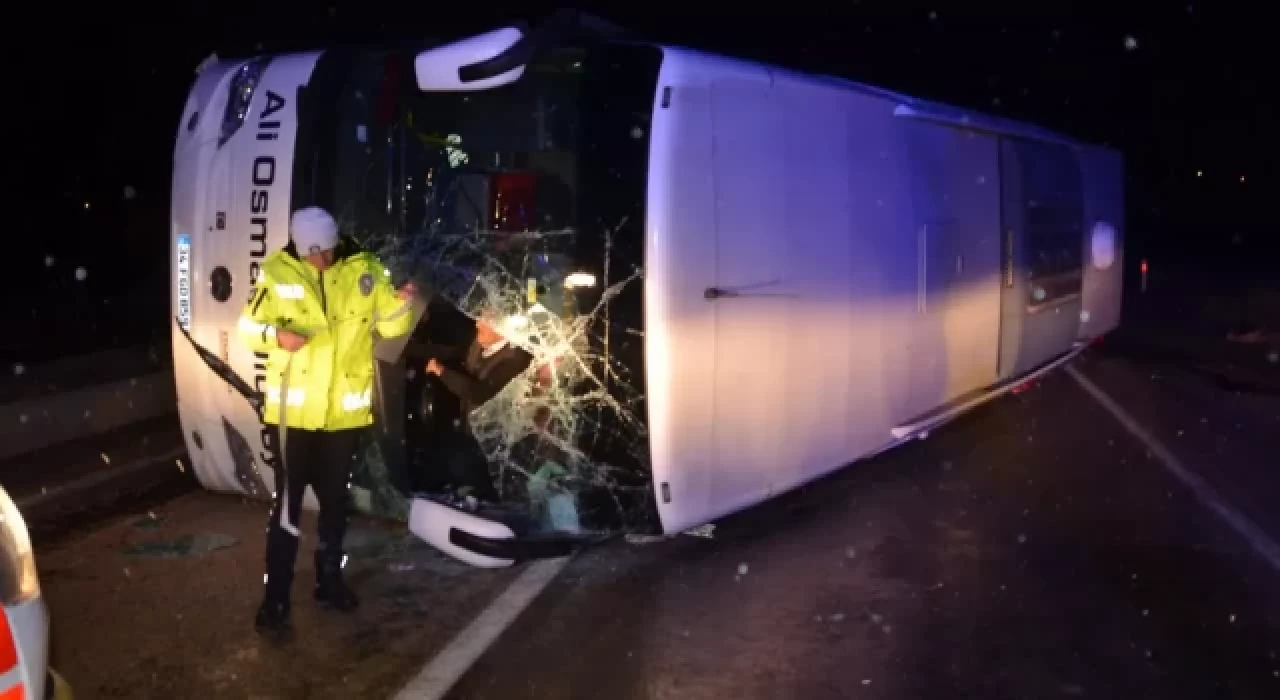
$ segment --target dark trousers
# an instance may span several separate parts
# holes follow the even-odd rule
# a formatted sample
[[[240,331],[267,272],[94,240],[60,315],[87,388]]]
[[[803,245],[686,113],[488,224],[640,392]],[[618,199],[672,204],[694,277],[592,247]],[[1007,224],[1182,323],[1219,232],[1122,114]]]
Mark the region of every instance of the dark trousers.
[[[332,568],[339,568],[343,554],[342,545],[346,530],[349,486],[362,430],[358,429],[328,432],[292,429],[286,431],[284,463],[275,467],[276,486],[267,533],[266,562],[266,584],[268,597],[287,600],[292,581],[300,534],[299,522],[306,486],[311,486],[319,505],[316,562],[318,567],[325,561]],[[272,425],[276,444],[279,444],[279,429]]]
[[[437,454],[444,464],[444,471],[453,487],[469,486],[473,496],[480,500],[498,503],[499,496],[489,472],[489,463],[478,441],[469,431],[465,429],[445,432],[441,434]]]

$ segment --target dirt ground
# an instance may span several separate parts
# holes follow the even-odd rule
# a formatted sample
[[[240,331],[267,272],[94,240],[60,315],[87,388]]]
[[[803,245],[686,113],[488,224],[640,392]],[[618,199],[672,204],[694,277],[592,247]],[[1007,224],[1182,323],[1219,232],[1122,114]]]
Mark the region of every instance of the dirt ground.
[[[311,599],[314,516],[307,513],[294,590],[294,641],[278,647],[261,640],[252,629],[252,618],[260,598],[266,505],[230,496],[193,491],[151,510],[115,517],[44,543],[37,553],[42,586],[52,617],[52,664],[70,681],[78,698],[346,698],[387,697],[506,587],[519,570],[483,571],[449,560],[410,534],[401,524],[353,518],[348,538],[348,580],[362,598],[362,607],[350,616],[318,610]]]

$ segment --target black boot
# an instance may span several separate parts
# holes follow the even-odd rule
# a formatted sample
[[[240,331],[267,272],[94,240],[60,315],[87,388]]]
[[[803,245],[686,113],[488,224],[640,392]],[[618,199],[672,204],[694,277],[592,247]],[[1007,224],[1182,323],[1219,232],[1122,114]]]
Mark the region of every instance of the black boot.
[[[290,620],[290,604],[288,598],[269,594],[265,598],[258,609],[255,619],[255,628],[261,635],[277,638],[283,637],[291,631]]]
[[[359,602],[356,596],[345,584],[342,574],[343,553],[339,551],[317,550],[314,556],[316,572],[316,586],[314,592],[314,598],[321,603],[323,608],[345,612],[353,611],[358,606]]]
[[[290,594],[294,574],[293,569],[297,546],[297,537],[281,529],[273,516],[267,540],[266,575],[264,579],[264,598],[256,614],[255,627],[262,635],[274,637],[279,637],[289,632]]]

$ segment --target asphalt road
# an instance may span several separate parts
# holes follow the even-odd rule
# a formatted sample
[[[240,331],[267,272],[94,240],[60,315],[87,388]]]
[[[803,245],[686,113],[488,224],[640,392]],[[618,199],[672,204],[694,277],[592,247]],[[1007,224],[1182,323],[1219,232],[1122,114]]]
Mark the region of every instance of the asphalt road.
[[[1280,574],[1263,550],[1279,538],[1280,397],[1231,390],[1192,372],[1092,351],[1073,368],[1116,401],[1140,429],[1168,449],[1154,449],[1132,434],[1067,372],[1058,371],[1031,389],[985,406],[930,436],[718,524],[713,539],[684,536],[647,544],[616,542],[577,555],[462,674],[447,698],[524,698],[1273,698],[1280,697]],[[39,535],[36,552],[54,623],[54,661],[82,697],[387,698],[433,660],[456,652],[458,635],[494,606],[522,570],[477,571],[446,560],[396,527],[356,519],[350,576],[367,603],[347,619],[313,611],[307,593],[310,542],[304,543],[295,595],[298,637],[284,649],[260,643],[249,627],[260,589],[264,505],[224,496],[189,492]],[[185,536],[196,536],[166,556],[139,554],[139,546]]]
[[[1280,571],[1274,570],[1068,375],[1059,372],[1029,391],[994,403],[928,438],[720,525],[715,542],[684,538],[648,547],[587,553],[570,566],[452,690],[455,698],[1051,698],[1280,698]],[[1239,397],[1213,395],[1213,402],[1180,403],[1183,392],[1202,396],[1203,383],[1181,374],[1158,377],[1123,360],[1092,358],[1076,363],[1084,375],[1125,403],[1132,417],[1209,479],[1209,488],[1232,486],[1231,495],[1252,493],[1276,510],[1280,402],[1239,407]]]

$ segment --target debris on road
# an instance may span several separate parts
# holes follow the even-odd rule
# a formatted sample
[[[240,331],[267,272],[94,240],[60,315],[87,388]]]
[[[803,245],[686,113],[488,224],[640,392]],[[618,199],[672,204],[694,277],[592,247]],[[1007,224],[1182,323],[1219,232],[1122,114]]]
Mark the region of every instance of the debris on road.
[[[707,538],[713,538],[714,536],[715,525],[710,523],[683,531],[682,534],[692,536]]]
[[[132,545],[123,550],[126,556],[161,558],[178,558],[200,556],[214,551],[231,547],[239,543],[238,539],[232,536],[215,533],[198,533],[191,535],[187,535],[171,540],[156,540]]]
[[[139,529],[144,529],[151,530],[158,529],[164,521],[163,516],[158,516],[153,512],[149,512],[144,516],[142,516],[133,521],[132,526]]]

